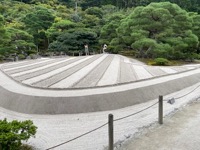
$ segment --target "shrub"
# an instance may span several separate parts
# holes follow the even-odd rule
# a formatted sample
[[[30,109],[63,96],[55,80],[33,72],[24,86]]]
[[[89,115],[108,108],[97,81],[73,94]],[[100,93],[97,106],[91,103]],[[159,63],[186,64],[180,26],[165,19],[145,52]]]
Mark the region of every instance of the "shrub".
[[[155,65],[159,65],[164,66],[169,65],[169,61],[167,59],[163,58],[156,58],[155,60],[154,58]]]
[[[22,60],[26,58],[25,55],[21,54],[18,55],[19,60]]]
[[[27,53],[27,55],[33,54],[37,54],[37,51],[35,50],[29,50],[25,52]]]
[[[117,53],[123,49],[121,46],[108,46],[108,47],[105,52],[111,53],[114,54],[119,54]]]
[[[7,119],[3,119],[5,120],[0,120],[0,148],[3,150],[17,150],[21,149],[22,143],[22,141],[27,141],[30,137],[34,137],[34,136],[36,133],[37,127],[33,125],[33,122],[29,120],[24,121],[20,121],[14,120],[10,122],[7,121]]]
[[[119,54],[126,56],[135,56],[135,51],[131,50],[122,50],[124,51],[119,51]]]
[[[38,57],[34,54],[31,54],[29,55],[31,59],[36,59]]]

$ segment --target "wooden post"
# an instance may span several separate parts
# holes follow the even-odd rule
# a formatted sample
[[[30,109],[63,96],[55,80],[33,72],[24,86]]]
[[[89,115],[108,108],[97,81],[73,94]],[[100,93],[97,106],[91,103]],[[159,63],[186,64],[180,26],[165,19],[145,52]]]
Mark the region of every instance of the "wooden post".
[[[159,110],[158,114],[159,114],[158,118],[159,124],[163,124],[163,96],[159,96],[159,108],[158,112]]]
[[[111,114],[109,114],[108,118],[109,122],[108,120],[108,126],[109,140],[109,149],[107,150],[114,150],[114,142],[113,129],[113,115]]]

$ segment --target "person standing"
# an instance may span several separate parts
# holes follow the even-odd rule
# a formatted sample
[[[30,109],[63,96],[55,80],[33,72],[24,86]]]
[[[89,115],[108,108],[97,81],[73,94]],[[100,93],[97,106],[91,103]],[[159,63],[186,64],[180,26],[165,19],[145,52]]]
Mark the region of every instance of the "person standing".
[[[88,46],[87,44],[84,45],[85,51],[85,55],[89,55],[89,51]]]
[[[103,46],[103,53],[105,53],[106,48],[107,50],[107,45],[105,43]]]

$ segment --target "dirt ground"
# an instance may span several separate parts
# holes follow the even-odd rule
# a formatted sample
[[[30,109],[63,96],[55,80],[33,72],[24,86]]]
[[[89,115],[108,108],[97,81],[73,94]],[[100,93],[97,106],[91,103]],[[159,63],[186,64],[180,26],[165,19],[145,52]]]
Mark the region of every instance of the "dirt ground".
[[[140,135],[125,142],[119,149],[122,150],[199,150],[200,148],[200,101],[191,104],[183,108],[176,113],[165,118],[164,119],[164,124],[162,125],[155,125],[154,127],[147,129]]]

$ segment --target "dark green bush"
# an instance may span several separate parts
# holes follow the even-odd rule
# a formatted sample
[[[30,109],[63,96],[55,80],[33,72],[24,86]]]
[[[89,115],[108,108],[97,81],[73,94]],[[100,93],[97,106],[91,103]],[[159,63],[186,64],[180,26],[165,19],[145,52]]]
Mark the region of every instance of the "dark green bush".
[[[3,119],[5,120],[0,120],[0,149],[5,150],[20,150],[22,146],[22,141],[27,141],[30,137],[34,137],[34,136],[36,133],[37,127],[33,125],[33,122],[29,120],[24,121],[20,121],[14,120],[10,122],[7,121],[7,119]]]
[[[165,66],[169,65],[169,60],[168,60],[164,58],[157,58],[155,59],[154,60],[154,65],[158,65]]]
[[[35,50],[28,50],[26,51],[27,55],[33,54],[37,54],[37,51]]]
[[[120,46],[108,46],[108,47],[105,52],[111,53],[114,54],[118,54],[118,52],[122,50],[122,47]]]
[[[19,54],[18,57],[19,60],[22,60],[26,58],[25,55],[21,54]]]
[[[36,54],[31,54],[29,55],[31,59],[36,59],[37,58]]]

